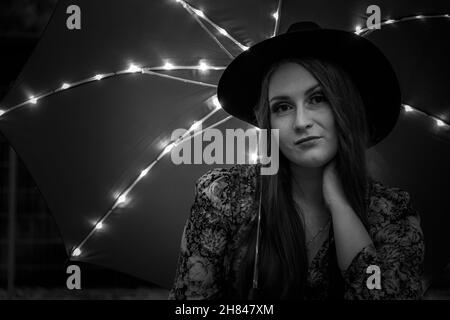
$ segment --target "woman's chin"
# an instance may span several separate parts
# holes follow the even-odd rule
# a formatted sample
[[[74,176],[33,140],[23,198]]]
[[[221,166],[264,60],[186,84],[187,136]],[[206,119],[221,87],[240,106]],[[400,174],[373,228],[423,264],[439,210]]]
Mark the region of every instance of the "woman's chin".
[[[308,156],[306,157],[294,157],[288,158],[291,163],[299,167],[306,168],[317,168],[324,167],[331,159],[330,157],[316,156]]]

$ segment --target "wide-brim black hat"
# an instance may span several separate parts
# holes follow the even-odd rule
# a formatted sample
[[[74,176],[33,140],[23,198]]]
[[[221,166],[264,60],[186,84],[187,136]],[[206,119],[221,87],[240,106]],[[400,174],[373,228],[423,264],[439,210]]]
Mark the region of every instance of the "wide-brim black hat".
[[[370,41],[354,33],[340,30],[328,29],[323,29],[314,22],[299,22],[292,25],[286,33],[265,40],[256,44],[236,57],[225,69],[219,81],[217,92],[218,99],[223,109],[230,114],[253,125],[258,126],[253,110],[259,99],[262,78],[267,69],[276,61],[286,58],[309,57],[324,59],[339,65],[349,74],[359,91],[365,105],[370,138],[368,147],[375,145],[387,136],[394,127],[397,121],[401,106],[401,92],[397,77],[390,63],[381,50]]]

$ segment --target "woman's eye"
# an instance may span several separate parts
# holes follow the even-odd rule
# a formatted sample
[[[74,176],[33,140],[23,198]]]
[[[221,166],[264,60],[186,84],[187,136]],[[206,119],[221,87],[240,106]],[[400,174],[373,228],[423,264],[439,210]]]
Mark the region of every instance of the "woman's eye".
[[[290,109],[291,108],[289,104],[284,103],[280,103],[275,105],[272,107],[272,112],[277,113],[284,112]]]
[[[323,102],[327,100],[326,99],[324,95],[322,94],[315,94],[317,95],[313,95],[310,99],[313,104],[318,104]]]

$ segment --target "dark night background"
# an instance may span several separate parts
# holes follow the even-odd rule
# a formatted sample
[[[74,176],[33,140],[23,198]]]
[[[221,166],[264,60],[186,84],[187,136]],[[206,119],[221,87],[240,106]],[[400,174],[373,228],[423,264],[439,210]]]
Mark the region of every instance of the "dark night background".
[[[15,252],[15,277],[14,281],[16,298],[136,298],[165,299],[168,292],[151,284],[130,276],[92,265],[79,263],[82,271],[82,289],[80,294],[66,289],[66,268],[68,264],[63,242],[56,225],[48,209],[33,180],[19,159],[17,165],[17,206]],[[46,26],[57,0],[21,0],[17,1],[0,1],[0,100],[5,96],[32,52]],[[8,252],[8,198],[9,194],[10,148],[3,136],[0,135],[0,299],[7,298]],[[431,284],[425,294],[425,299],[450,299],[450,267],[428,277]]]

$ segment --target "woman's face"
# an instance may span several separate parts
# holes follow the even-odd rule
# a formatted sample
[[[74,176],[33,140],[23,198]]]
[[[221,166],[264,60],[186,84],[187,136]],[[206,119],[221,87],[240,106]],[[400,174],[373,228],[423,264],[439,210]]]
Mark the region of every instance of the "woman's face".
[[[333,113],[331,108],[317,80],[310,72],[300,65],[295,63],[284,63],[270,76],[268,95],[270,110],[270,121],[272,129],[279,129],[279,138],[280,150],[289,161],[301,167],[321,167],[327,164],[336,154],[338,147],[338,142]],[[298,143],[298,140],[310,136],[321,137],[308,142]]]

